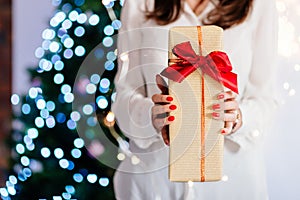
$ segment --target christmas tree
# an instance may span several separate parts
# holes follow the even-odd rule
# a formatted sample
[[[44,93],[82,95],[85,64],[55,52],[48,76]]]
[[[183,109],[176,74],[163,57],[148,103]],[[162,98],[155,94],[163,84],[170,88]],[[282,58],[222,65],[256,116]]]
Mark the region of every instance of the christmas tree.
[[[32,85],[27,94],[23,96],[16,94],[12,95],[11,101],[15,108],[12,135],[9,143],[12,148],[11,172],[6,183],[6,187],[0,189],[1,199],[12,199],[114,199],[112,177],[119,160],[123,159],[124,155],[118,152],[115,127],[113,115],[109,112],[111,103],[115,97],[113,81],[117,68],[116,63],[116,41],[114,36],[121,26],[119,18],[123,1],[100,0],[53,0],[53,5],[58,6],[50,22],[50,26],[42,32],[43,41],[42,45],[36,49],[35,54],[40,60],[37,67],[30,70]]]

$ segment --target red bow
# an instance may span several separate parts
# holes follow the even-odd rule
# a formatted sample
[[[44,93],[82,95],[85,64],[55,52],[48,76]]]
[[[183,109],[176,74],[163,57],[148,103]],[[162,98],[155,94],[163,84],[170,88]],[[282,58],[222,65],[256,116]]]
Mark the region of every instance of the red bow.
[[[206,56],[201,56],[196,54],[191,45],[189,41],[188,42],[184,42],[177,45],[173,48],[173,53],[179,58],[183,60],[183,62],[170,65],[170,66],[162,71],[160,74],[176,82],[180,82],[190,74],[198,68],[200,68],[204,74],[205,73],[231,90],[236,93],[238,93],[237,82],[237,74],[231,72],[232,70],[232,66],[226,53],[218,51],[212,52]]]

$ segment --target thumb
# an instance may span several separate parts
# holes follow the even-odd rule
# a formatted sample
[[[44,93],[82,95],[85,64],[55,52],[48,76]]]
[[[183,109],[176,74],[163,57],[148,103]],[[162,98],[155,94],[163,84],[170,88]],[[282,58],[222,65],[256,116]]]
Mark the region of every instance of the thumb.
[[[159,89],[161,90],[162,94],[166,94],[164,95],[168,94],[168,88],[167,84],[163,78],[158,74],[156,76],[156,82]]]

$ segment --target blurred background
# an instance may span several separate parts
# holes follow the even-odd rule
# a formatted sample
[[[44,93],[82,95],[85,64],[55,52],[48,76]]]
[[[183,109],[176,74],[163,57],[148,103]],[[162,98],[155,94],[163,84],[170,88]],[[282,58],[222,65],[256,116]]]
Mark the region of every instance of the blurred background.
[[[114,199],[112,180],[114,168],[126,155],[126,141],[115,132],[119,131],[109,110],[115,95],[112,81],[116,71],[116,49],[114,36],[122,24],[118,18],[124,1],[96,0],[0,0],[0,150],[0,198],[5,199]],[[276,0],[279,17],[279,57],[278,66],[273,67],[279,71],[276,85],[280,102],[280,107],[265,144],[265,152],[270,200],[299,199],[300,195],[300,159],[298,153],[300,149],[300,125],[299,121],[300,85],[300,6],[297,0]],[[84,102],[77,111],[71,108],[76,97],[85,95],[97,96],[89,102]],[[85,72],[79,77],[75,76],[88,54],[88,65],[94,68]],[[76,130],[83,121],[85,127],[80,139]],[[109,147],[123,144],[123,150]],[[109,146],[102,138],[108,138]],[[97,111],[97,116],[92,115],[93,111]],[[101,129],[99,134],[97,127]]]

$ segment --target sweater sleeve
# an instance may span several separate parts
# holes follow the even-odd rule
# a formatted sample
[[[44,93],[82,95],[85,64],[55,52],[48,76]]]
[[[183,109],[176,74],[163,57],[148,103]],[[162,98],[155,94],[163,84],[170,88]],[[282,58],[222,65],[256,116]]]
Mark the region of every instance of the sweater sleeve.
[[[248,82],[245,89],[240,102],[240,107],[243,117],[243,127],[234,134],[228,136],[227,138],[237,143],[242,147],[246,147],[258,141],[262,141],[261,138],[265,135],[266,129],[270,124],[270,120],[274,114],[277,106],[276,96],[273,87],[275,82],[277,63],[277,22],[277,12],[275,6],[275,1],[271,0],[258,1],[254,1],[260,4],[255,7],[259,6],[259,12],[256,12],[257,16],[255,16],[257,21],[252,43],[253,53],[251,70],[248,78]]]
[[[138,146],[141,148],[147,148],[154,142],[160,140],[160,136],[152,125],[151,113],[151,109],[154,104],[149,96],[148,97],[145,78],[142,70],[143,66],[141,62],[141,53],[143,30],[139,29],[141,24],[145,21],[145,5],[144,0],[133,1],[131,0],[127,0],[124,4],[121,15],[122,26],[119,32],[118,39],[118,71],[115,80],[115,85],[117,94],[116,99],[112,106],[112,111],[115,113],[117,122],[124,134]]]

